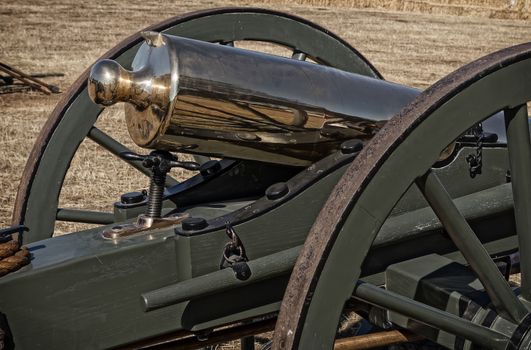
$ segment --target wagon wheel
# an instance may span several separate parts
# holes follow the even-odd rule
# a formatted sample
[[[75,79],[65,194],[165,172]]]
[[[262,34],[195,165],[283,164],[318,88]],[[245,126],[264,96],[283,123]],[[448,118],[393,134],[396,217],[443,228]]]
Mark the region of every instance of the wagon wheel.
[[[523,349],[531,346],[529,337],[522,339],[530,327],[528,310],[513,293],[486,250],[464,218],[431,168],[444,148],[470,127],[498,111],[505,113],[509,157],[515,212],[515,223],[521,260],[521,297],[531,301],[531,191],[528,183],[531,176],[531,151],[526,103],[531,100],[531,42],[494,53],[465,66],[438,82],[424,92],[381,130],[348,169],[333,191],[314,224],[298,259],[285,294],[275,332],[274,349],[331,349],[341,311],[346,300],[352,296],[384,309],[398,312],[419,322],[469,340],[483,348],[500,349]],[[452,240],[482,283],[499,315],[518,327],[522,334],[504,334],[359,280],[361,267],[380,228],[401,196],[411,185],[417,185]]]
[[[91,102],[88,96],[86,84],[89,73],[87,69],[72,86],[51,114],[37,140],[24,170],[16,199],[12,223],[26,225],[30,230],[24,237],[24,244],[51,237],[57,217],[59,196],[65,176],[74,155],[83,139],[88,137],[115,155],[125,150],[124,146],[93,126],[103,109]],[[381,78],[381,76],[368,61],[347,43],[324,28],[303,19],[279,12],[260,9],[229,8],[204,11],[176,17],[145,29],[202,40],[229,44],[235,41],[248,40],[268,42],[291,48],[295,59],[311,58],[317,62],[355,73]],[[115,59],[125,67],[130,67],[132,60],[143,39],[137,32],[101,57]],[[89,212],[80,210],[67,210],[71,221],[91,223],[108,223],[110,214]],[[130,165],[142,168],[131,161]]]

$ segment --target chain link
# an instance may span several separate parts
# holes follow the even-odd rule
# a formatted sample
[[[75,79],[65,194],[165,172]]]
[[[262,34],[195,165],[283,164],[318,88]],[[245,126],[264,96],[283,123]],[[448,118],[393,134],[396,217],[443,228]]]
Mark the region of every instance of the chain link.
[[[228,267],[232,268],[235,273],[236,277],[241,280],[245,280],[249,278],[251,274],[251,270],[247,264],[248,259],[245,252],[245,249],[240,239],[232,227],[230,223],[226,223],[226,233],[230,240],[230,241],[225,244],[220,264],[220,269],[228,268]]]
[[[248,260],[242,243],[238,236],[232,227],[230,223],[226,223],[226,233],[230,240],[224,247],[222,259],[220,265],[220,269],[230,267],[239,262],[244,262]]]

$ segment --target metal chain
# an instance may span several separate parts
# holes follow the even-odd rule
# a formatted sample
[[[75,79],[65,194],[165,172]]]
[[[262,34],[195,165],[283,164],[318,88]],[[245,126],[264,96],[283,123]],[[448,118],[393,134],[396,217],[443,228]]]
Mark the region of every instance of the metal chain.
[[[248,259],[246,255],[245,249],[240,239],[232,227],[230,223],[226,223],[226,233],[230,240],[230,241],[225,244],[223,251],[222,257],[220,263],[220,270],[228,267],[232,268],[237,278],[241,280],[247,280],[251,275],[251,271],[247,263]]]
[[[224,247],[222,259],[220,265],[220,269],[232,266],[236,263],[240,262],[244,262],[248,260],[242,243],[238,236],[232,227],[230,223],[226,223],[226,233],[230,240]]]
[[[469,174],[471,178],[475,178],[476,175],[480,175],[482,172],[482,149],[483,145],[484,137],[485,136],[483,131],[482,124],[478,123],[477,125],[470,129],[471,134],[476,138],[476,147],[475,154],[469,154],[466,158],[466,160],[469,165]]]

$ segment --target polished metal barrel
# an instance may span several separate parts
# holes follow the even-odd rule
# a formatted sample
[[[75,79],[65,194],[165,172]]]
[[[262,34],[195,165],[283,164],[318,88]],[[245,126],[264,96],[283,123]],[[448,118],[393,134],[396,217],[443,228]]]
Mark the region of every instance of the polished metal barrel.
[[[150,32],[144,34],[146,41],[140,48],[132,64],[132,71],[126,70],[114,61],[102,60],[93,66],[89,79],[89,93],[94,102],[106,106],[125,101],[125,113],[128,130],[135,143],[142,147],[223,157],[257,160],[290,165],[308,165],[338,149],[342,141],[349,139],[370,139],[385,122],[416,97],[419,92],[412,88],[343,71],[322,65],[211,43]]]

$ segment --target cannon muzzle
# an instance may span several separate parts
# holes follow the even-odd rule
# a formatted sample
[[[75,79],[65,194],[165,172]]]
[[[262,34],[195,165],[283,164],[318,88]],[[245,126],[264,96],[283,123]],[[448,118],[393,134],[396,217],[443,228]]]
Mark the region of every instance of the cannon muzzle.
[[[106,106],[125,101],[125,113],[128,130],[135,143],[142,147],[223,157],[257,160],[290,165],[308,165],[338,149],[342,141],[355,138],[370,139],[385,122],[418,95],[418,91],[408,87],[343,71],[322,65],[189,39],[149,32],[144,34],[146,40],[136,55],[130,71],[123,68],[116,62],[109,60],[98,61],[92,68],[89,80],[89,95],[95,103]]]

